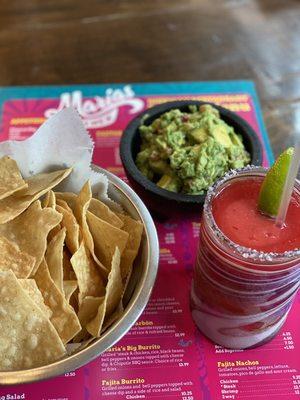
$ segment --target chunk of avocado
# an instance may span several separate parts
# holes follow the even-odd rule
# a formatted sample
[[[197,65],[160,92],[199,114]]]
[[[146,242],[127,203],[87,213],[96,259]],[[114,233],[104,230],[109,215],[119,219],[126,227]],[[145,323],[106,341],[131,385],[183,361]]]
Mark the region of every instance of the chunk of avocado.
[[[148,159],[149,165],[153,172],[160,175],[163,175],[168,167],[169,167],[166,161],[162,160],[154,160]]]
[[[209,104],[203,104],[205,105],[201,105],[199,108],[200,113],[204,113],[206,112],[217,117],[218,119],[220,116],[219,111],[214,107]]]
[[[205,129],[203,128],[196,128],[189,132],[189,136],[197,143],[202,143],[206,141],[208,137],[208,135]]]
[[[157,183],[157,186],[170,191],[178,193],[180,191],[181,187],[181,182],[179,178],[175,176],[164,174],[161,178]]]
[[[234,133],[234,131],[230,132],[229,131],[229,135],[231,140],[233,144],[234,145],[239,147],[243,149],[244,149],[244,147],[241,136],[237,134]]]
[[[213,128],[212,133],[213,136],[217,142],[226,148],[228,148],[232,146],[232,142],[229,136],[226,126],[220,124],[218,125],[217,125]]]

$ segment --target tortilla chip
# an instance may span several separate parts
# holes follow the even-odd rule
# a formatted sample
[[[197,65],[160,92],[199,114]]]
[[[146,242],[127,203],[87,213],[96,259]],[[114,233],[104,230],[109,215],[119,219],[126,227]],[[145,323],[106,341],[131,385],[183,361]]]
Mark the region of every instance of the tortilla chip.
[[[77,315],[78,313],[79,308],[78,299],[79,295],[79,291],[78,287],[77,287],[73,294],[72,294],[70,298],[69,303],[75,311]],[[77,284],[78,286],[78,281]]]
[[[82,188],[75,200],[74,210],[74,214],[78,222],[82,228],[86,228],[87,223],[86,220],[86,213],[90,203],[92,197],[91,186],[90,188],[90,183],[91,182],[87,181]]]
[[[65,248],[64,247],[63,254],[63,272],[64,280],[76,280],[76,275],[73,269],[72,265],[70,261],[71,257],[71,255],[67,249]]]
[[[28,186],[22,177],[19,169],[16,162],[8,156],[3,156],[5,157],[0,158],[0,200],[6,198],[19,190],[24,189]]]
[[[78,317],[81,323],[82,327],[85,327],[88,322],[96,316],[99,306],[103,301],[104,300],[104,296],[100,297],[96,297],[88,296],[83,299],[82,303],[79,308]]]
[[[75,193],[69,192],[55,192],[56,198],[57,199],[62,200],[67,203],[70,208],[74,211],[75,205],[76,200],[77,196]]]
[[[129,235],[128,243],[127,244],[126,248],[133,250],[137,253],[140,246],[142,234],[143,232],[143,224],[139,221],[134,219],[128,215],[119,213],[117,214],[120,219],[121,219],[123,223],[122,230],[126,231]]]
[[[91,199],[88,210],[101,219],[107,222],[116,227],[121,228],[123,225],[123,223],[116,213],[115,213],[104,203],[98,199],[92,197]],[[65,201],[72,210],[74,210],[76,201],[76,194],[69,192],[57,192],[56,195],[57,198]]]
[[[97,314],[100,305],[104,300],[104,296],[102,297],[96,297],[88,296],[83,299],[83,300],[79,308],[78,317],[80,321],[82,327],[82,331],[77,334],[74,339],[73,342],[80,342],[87,339],[90,335],[85,328],[88,322],[92,320]]]
[[[121,270],[121,274],[124,285],[128,280],[129,279],[133,269],[133,264],[136,257],[136,252],[132,250],[126,248],[122,255],[121,260],[121,264],[120,266]]]
[[[72,211],[68,206],[66,202],[57,199],[57,203],[56,210],[61,213],[63,217],[61,225],[66,228],[66,244],[72,255],[77,251],[79,247],[80,235],[80,229],[75,217]]]
[[[108,318],[104,320],[101,331],[101,334],[107,330],[110,326],[122,316],[124,312],[124,308],[122,302],[121,300],[115,312],[108,317]]]
[[[48,207],[50,194],[50,191],[46,193],[44,197],[41,201],[41,205],[43,209],[44,208]]]
[[[99,337],[101,333],[102,327],[105,319],[108,319],[115,312],[121,301],[122,297],[123,289],[123,285],[121,276],[120,265],[120,251],[116,246],[112,262],[111,269],[110,273],[108,277],[108,284],[107,282],[105,297],[102,303],[100,305],[96,317],[87,324],[86,329],[92,336]]]
[[[69,176],[72,171],[72,168],[68,168],[66,169],[58,170],[48,173],[43,173],[35,175],[25,180],[28,184],[28,188],[24,191],[23,191],[22,195],[36,195],[40,192],[39,197],[46,193],[50,190],[56,186],[67,177]]]
[[[81,326],[76,314],[57,287],[51,277],[45,260],[43,260],[38,269],[34,277],[38,287],[44,299],[45,304],[50,308],[52,312],[51,321],[64,344],[68,342],[81,330]]]
[[[78,284],[76,280],[64,280],[63,283],[65,297],[68,303],[70,303],[70,299],[72,295],[78,287]]]
[[[55,193],[56,199],[57,205],[58,205],[73,213],[73,211],[77,195],[74,193],[57,193],[57,192]],[[72,201],[71,203],[72,207],[70,207],[69,202],[63,199],[60,195],[64,195],[63,194],[71,195]]]
[[[49,233],[47,239],[48,243],[51,242],[51,241],[61,230],[62,229],[61,224],[59,224],[53,228]]]
[[[128,233],[120,229],[115,227],[100,219],[90,212],[88,212],[87,215],[88,226],[92,236],[94,245],[94,251],[96,256],[108,271],[110,271],[112,260],[115,252],[115,248],[118,247],[121,254],[122,254],[126,246],[129,237]]]
[[[64,243],[66,235],[66,231],[63,227],[53,238],[49,243],[46,252],[45,257],[51,277],[58,288],[64,294],[63,281],[64,277],[63,276],[63,253]]]
[[[95,198],[92,198],[89,206],[88,210],[96,216],[106,222],[118,228],[122,228],[123,224],[123,221],[105,204],[101,201]]]
[[[118,217],[123,221],[123,225],[122,229],[129,234],[129,238],[127,243],[126,248],[122,254],[121,261],[121,271],[123,282],[130,275],[132,268],[133,263],[138,253],[140,246],[143,230],[143,224],[139,221],[135,220],[128,215],[117,213]]]
[[[71,261],[72,266],[77,278],[79,290],[79,304],[80,306],[83,300],[86,296],[100,297],[104,295],[105,291],[103,280],[98,269],[96,264],[92,258],[88,250],[85,246],[84,242],[82,242],[77,252],[72,256]]]
[[[35,258],[35,263],[30,276],[32,276],[36,271],[44,256],[47,245],[47,236],[51,229],[52,229],[61,221],[61,215],[51,208],[46,208],[42,209],[40,201],[36,201],[25,211],[19,216],[13,220],[5,224],[0,224],[0,234],[9,240],[15,242],[19,247],[21,251],[26,253]]]
[[[35,303],[41,310],[46,317],[50,319],[52,315],[52,312],[49,307],[45,305],[43,297],[34,279],[18,279],[19,282],[28,295]]]
[[[40,309],[22,288],[12,271],[0,272],[0,327],[0,371],[19,370],[42,366],[53,362],[64,356],[66,352],[65,348],[55,329],[49,320]]]
[[[72,343],[77,344],[87,341],[92,336],[87,332],[86,328],[82,328],[82,329],[74,338]]]
[[[35,258],[31,256],[25,252],[20,251],[19,247],[14,243],[8,240],[4,237],[0,235],[0,271],[4,271],[11,270],[13,271],[17,278],[25,278],[29,277],[34,267],[35,263]]]
[[[52,188],[57,185],[71,173],[72,169],[70,167],[69,169],[61,170],[53,172],[46,174],[41,174],[31,177],[26,180],[28,187],[19,191],[8,197],[0,200],[0,224],[3,224],[14,219],[30,206],[31,202],[32,203],[47,192]]]
[[[54,192],[51,190],[47,192],[42,202],[42,206],[43,208],[48,207],[55,209],[56,205],[56,200]]]
[[[99,306],[97,312],[97,314],[94,319],[87,323],[86,328],[87,332],[91,334],[94,337],[100,337],[101,331],[104,321],[105,316],[106,302],[104,297],[103,300]]]
[[[115,310],[121,300],[123,290],[123,286],[121,277],[120,264],[121,256],[118,247],[116,247],[114,255],[112,261],[111,271],[108,278],[108,282],[106,288],[106,302],[105,319],[109,317]]]
[[[56,208],[56,200],[54,192],[51,190],[47,192],[44,198],[41,202],[42,208],[46,208],[47,207],[51,208],[55,210]],[[55,227],[49,232],[47,240],[48,240],[49,243],[58,233],[61,229],[61,224],[59,224]]]
[[[107,270],[99,260],[95,254],[94,249],[94,242],[87,223],[86,216],[87,210],[89,206],[92,196],[91,188],[88,180],[82,188],[79,194],[76,198],[74,208],[74,213],[76,218],[80,225],[85,243],[93,258],[95,262],[106,278],[107,275]]]

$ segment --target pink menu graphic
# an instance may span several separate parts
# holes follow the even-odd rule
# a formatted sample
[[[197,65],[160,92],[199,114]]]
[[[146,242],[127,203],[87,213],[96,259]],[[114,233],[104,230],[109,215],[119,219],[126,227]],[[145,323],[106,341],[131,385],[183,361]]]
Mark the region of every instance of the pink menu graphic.
[[[124,338],[108,351],[94,361],[80,369],[51,380],[34,384],[0,388],[0,400],[13,399],[42,400],[71,400],[75,399],[94,400],[107,399],[122,400],[145,399],[196,400],[247,399],[291,400],[300,398],[300,295],[296,300],[288,319],[281,331],[272,341],[256,349],[240,351],[226,349],[213,344],[196,330],[189,309],[189,291],[197,245],[199,228],[199,215],[187,218],[183,217],[165,222],[156,221],[160,244],[160,261],[158,277],[149,303],[141,317]],[[3,103],[1,140],[13,139],[22,140],[33,134],[40,124],[48,117],[64,106],[71,105],[76,106],[95,142],[94,162],[125,179],[118,151],[119,142],[122,131],[131,119],[145,108],[161,102],[177,99],[199,99],[215,102],[235,111],[249,122],[263,141],[256,115],[254,101],[248,93],[200,93],[196,95],[166,95],[136,96],[126,88],[116,96],[109,98],[84,97],[80,91],[65,93],[57,99],[10,99]],[[263,164],[268,165],[268,158],[265,152]]]

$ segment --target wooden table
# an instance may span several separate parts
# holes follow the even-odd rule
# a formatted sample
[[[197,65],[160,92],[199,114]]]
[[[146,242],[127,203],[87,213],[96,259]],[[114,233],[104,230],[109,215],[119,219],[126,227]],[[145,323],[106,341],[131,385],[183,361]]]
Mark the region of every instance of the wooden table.
[[[44,0],[0,0],[0,85],[23,85],[155,81],[239,79],[252,79],[256,82],[263,108],[265,120],[274,151],[277,155],[285,147],[292,144],[296,133],[300,128],[300,4],[298,0],[135,0],[128,1],[114,0]]]

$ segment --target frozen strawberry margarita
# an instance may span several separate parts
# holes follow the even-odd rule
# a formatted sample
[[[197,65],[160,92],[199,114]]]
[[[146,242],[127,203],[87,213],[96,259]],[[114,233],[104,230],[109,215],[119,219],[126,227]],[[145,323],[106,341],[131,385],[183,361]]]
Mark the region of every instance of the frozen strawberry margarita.
[[[226,347],[243,349],[261,344],[273,337],[285,321],[300,283],[300,249],[300,222],[300,185],[296,183],[284,226],[280,228],[276,226],[273,219],[261,213],[258,209],[258,199],[260,190],[266,171],[258,167],[248,167],[242,170],[229,173],[208,192],[201,223],[199,248],[195,269],[191,298],[191,307],[194,320],[201,331],[213,341]]]

